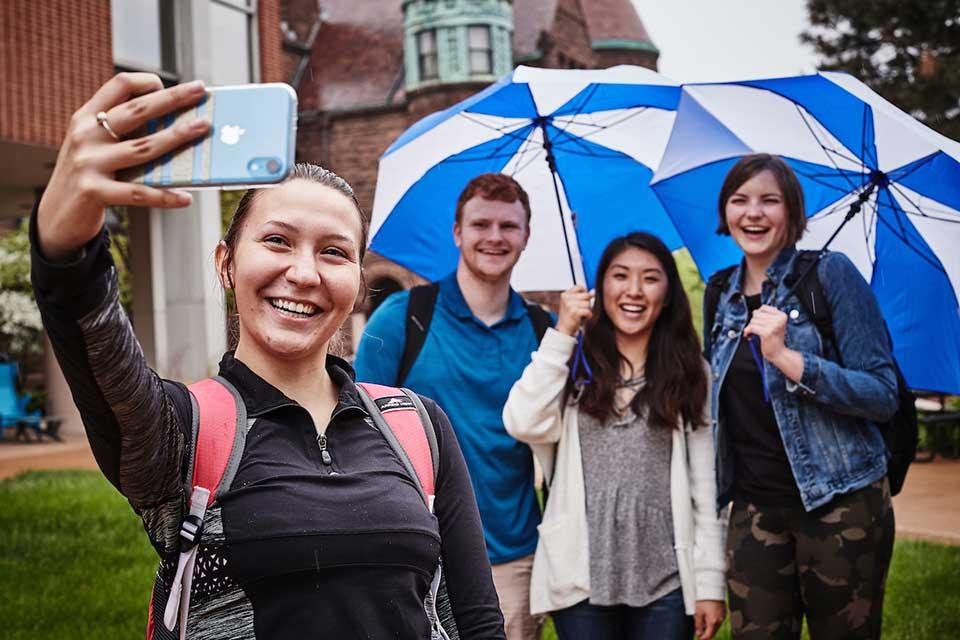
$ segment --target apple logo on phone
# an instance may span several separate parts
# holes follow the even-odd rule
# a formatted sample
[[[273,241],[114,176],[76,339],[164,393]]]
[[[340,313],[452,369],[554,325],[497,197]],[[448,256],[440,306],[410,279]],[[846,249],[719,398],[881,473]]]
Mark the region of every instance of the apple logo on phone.
[[[238,125],[226,125],[221,128],[221,133],[220,138],[221,142],[227,145],[234,145],[238,143],[241,136],[246,132]]]

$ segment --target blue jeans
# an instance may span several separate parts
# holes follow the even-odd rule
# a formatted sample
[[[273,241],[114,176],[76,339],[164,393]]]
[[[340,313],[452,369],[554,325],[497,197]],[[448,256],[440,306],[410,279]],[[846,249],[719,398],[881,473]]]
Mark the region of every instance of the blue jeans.
[[[686,615],[681,589],[678,589],[643,607],[633,607],[625,605],[605,606],[593,605],[586,600],[567,608],[552,613],[559,640],[689,640],[693,637],[694,627],[693,617]]]

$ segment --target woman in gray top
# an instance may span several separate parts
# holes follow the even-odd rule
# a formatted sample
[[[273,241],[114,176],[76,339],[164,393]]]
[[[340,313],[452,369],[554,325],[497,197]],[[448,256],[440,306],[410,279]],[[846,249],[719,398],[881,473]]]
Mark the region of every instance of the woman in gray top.
[[[551,486],[532,575],[531,606],[533,613],[552,612],[560,638],[689,638],[695,633],[703,640],[711,639],[725,616],[723,574],[723,522],[716,518],[712,436],[707,426],[707,378],[689,308],[672,255],[657,237],[637,232],[614,240],[605,251],[598,266],[595,297],[581,285],[563,292],[557,326],[548,332],[524,374],[512,390],[503,414],[507,430],[518,439],[531,443]],[[575,355],[576,335],[584,322],[583,356]],[[587,380],[571,381],[570,368],[576,366]]]

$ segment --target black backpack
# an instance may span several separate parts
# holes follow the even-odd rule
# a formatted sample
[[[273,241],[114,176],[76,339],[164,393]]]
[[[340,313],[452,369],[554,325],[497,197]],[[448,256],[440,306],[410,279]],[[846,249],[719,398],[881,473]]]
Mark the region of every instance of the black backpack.
[[[396,386],[402,386],[424,344],[432,318],[439,290],[439,284],[435,282],[425,285],[416,286],[410,289],[405,326],[405,344],[396,380]],[[551,315],[537,304],[525,302],[528,315],[538,340],[541,340],[546,331],[553,323]]]
[[[915,458],[918,441],[918,425],[914,397],[907,384],[898,364],[894,358],[893,363],[897,381],[898,409],[889,422],[877,423],[890,457],[888,461],[888,477],[892,495],[897,495],[901,491],[909,466]],[[838,363],[842,365],[842,357],[837,346],[830,307],[815,267],[821,255],[821,251],[807,250],[798,252],[791,273],[784,279],[787,285],[794,288],[798,298],[805,311],[813,317],[815,325],[825,344],[830,346]],[[709,363],[711,356],[711,333],[720,296],[728,284],[731,275],[737,269],[735,265],[718,271],[711,276],[706,285],[703,301],[704,309],[704,354]],[[889,344],[893,345],[889,332],[884,324]]]

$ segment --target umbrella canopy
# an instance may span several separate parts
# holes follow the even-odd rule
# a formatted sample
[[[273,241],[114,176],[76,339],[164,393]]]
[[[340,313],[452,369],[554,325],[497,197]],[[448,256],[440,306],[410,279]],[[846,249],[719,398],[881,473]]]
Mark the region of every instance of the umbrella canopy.
[[[513,176],[529,193],[532,211],[530,243],[514,271],[512,285],[519,290],[563,290],[576,281],[591,283],[602,250],[613,237],[641,228],[658,235],[672,248],[680,247],[680,239],[666,213],[648,185],[668,139],[680,93],[679,85],[641,67],[622,66],[604,70],[561,70],[520,67],[480,93],[444,111],[428,116],[408,129],[381,157],[371,225],[371,249],[429,279],[435,280],[454,270],[459,255],[452,236],[456,199],[469,180],[484,172],[500,172]]]
[[[894,340],[896,355],[911,388],[960,394],[960,145],[925,127],[849,75],[826,72],[807,76],[729,83],[685,85],[670,140],[652,183],[704,277],[740,259],[741,254],[731,239],[715,235],[719,191],[725,174],[742,155],[755,152],[779,154],[793,167],[804,189],[809,228],[799,246],[818,249],[838,229],[851,204],[868,191],[869,196],[859,216],[844,227],[829,247],[849,256],[873,288]]]

